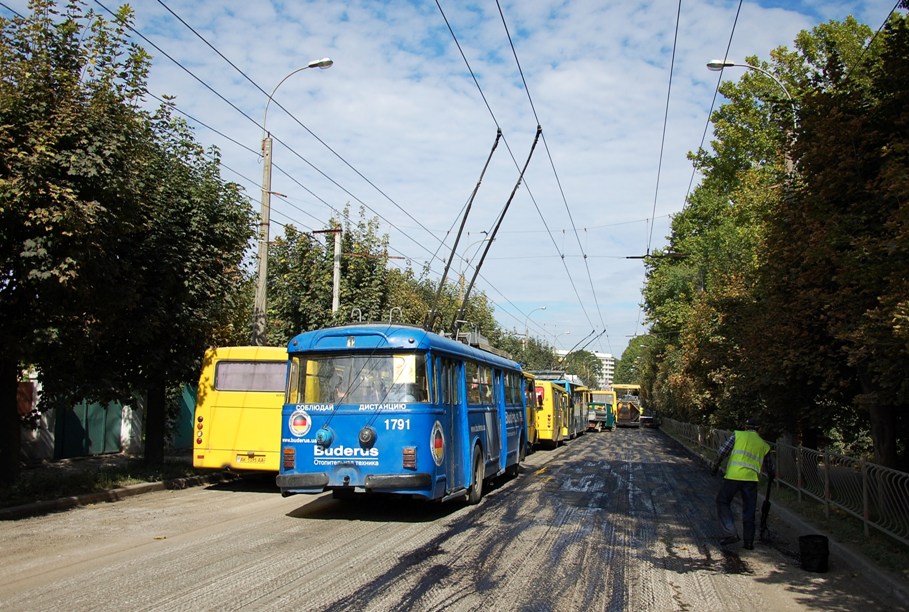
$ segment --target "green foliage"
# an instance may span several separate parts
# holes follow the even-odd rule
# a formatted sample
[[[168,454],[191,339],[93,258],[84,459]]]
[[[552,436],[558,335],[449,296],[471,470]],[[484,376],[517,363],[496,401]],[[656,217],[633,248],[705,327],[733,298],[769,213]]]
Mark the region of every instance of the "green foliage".
[[[520,362],[525,370],[531,371],[551,369],[559,361],[554,348],[538,338],[519,336],[512,334],[503,334],[497,343],[498,348],[507,351],[515,361]]]
[[[580,350],[567,354],[563,360],[562,365],[567,373],[577,375],[583,382],[587,386],[591,388],[599,388],[599,382],[603,375],[602,363],[594,353],[584,350]]]
[[[715,112],[713,149],[690,156],[705,178],[672,224],[671,249],[683,257],[650,257],[644,297],[654,336],[646,354],[629,346],[647,392],[665,413],[700,423],[731,424],[750,414],[761,416],[779,431],[815,436],[819,431],[855,447],[870,428],[879,462],[892,465],[905,455],[909,422],[902,409],[907,399],[907,314],[909,301],[907,223],[907,163],[906,122],[909,43],[905,16],[896,15],[868,49],[873,31],[852,19],[822,24],[797,36],[795,50],[772,50],[769,63],[752,56],[745,61],[760,70],[747,70],[737,82],[723,82],[721,91],[728,101]],[[629,374],[624,355],[616,379]],[[761,70],[775,75],[787,92]],[[791,157],[796,172],[787,173]]]
[[[334,234],[308,235],[291,226],[286,226],[284,235],[276,239],[269,249],[267,335],[269,344],[284,345],[296,334],[324,327],[359,322],[392,321],[422,326],[437,292],[437,284],[426,276],[418,277],[410,267],[400,268],[389,264],[388,235],[379,235],[378,218],[367,219],[363,207],[355,224],[346,207],[341,215],[348,221],[342,230],[339,313],[332,314]],[[478,331],[495,344],[503,337],[487,297],[481,292],[473,292],[463,315],[468,324],[461,331]],[[442,288],[434,331],[450,331],[450,326],[461,303],[458,288],[451,282]],[[340,222],[332,220],[333,227],[341,228]]]
[[[183,122],[174,118],[167,104],[152,115],[135,106],[144,93],[149,57],[142,49],[128,43],[124,34],[133,16],[128,6],[120,9],[112,23],[72,2],[61,13],[50,0],[33,0],[30,16],[0,23],[0,271],[0,319],[0,352],[19,367],[32,363],[40,373],[43,387],[42,407],[64,407],[79,399],[111,400],[158,388],[195,378],[203,348],[230,334],[229,325],[243,294],[246,275],[240,264],[252,232],[252,212],[237,186],[220,180],[217,151],[204,152]],[[153,422],[163,421],[163,406],[150,400],[146,448],[156,454],[164,442]],[[4,464],[17,460],[18,450],[8,438],[0,447]],[[0,414],[15,414],[15,398],[0,397]]]

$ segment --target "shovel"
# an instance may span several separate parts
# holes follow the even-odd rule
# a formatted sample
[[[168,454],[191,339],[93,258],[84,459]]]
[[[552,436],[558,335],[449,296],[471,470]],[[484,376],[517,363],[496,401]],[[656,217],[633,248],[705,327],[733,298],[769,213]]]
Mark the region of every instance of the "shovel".
[[[767,489],[765,499],[762,503],[760,521],[760,539],[764,540],[768,529],[767,522],[771,506],[770,498],[771,488],[774,478],[772,474],[768,478]]]

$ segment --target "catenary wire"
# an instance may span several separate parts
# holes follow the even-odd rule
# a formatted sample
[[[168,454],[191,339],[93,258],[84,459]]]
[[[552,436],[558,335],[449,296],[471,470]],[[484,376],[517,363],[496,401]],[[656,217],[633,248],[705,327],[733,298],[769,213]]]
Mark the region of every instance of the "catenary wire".
[[[602,313],[590,270],[586,252],[581,243],[580,238],[567,198],[544,133],[542,137],[543,143],[557,186],[581,253],[582,254],[591,292],[602,327],[607,329]],[[521,64],[499,0],[495,0],[506,35],[532,111],[538,125],[542,124],[535,107],[525,75]],[[587,314],[581,300],[582,310]],[[588,322],[591,322],[588,314]]]

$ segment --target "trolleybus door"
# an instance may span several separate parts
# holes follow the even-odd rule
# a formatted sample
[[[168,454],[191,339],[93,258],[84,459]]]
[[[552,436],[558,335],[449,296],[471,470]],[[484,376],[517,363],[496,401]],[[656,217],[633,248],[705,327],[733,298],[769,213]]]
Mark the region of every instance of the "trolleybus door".
[[[464,430],[466,419],[459,396],[458,373],[457,364],[453,360],[445,358],[435,358],[435,380],[438,405],[445,410],[444,426],[447,430],[445,438],[445,456],[446,491],[450,493],[455,489],[466,485],[461,482],[463,447],[463,441],[466,437]]]
[[[500,370],[493,370],[492,387],[488,396],[488,404],[485,408],[487,431],[488,458],[496,467],[496,473],[501,469],[501,460],[503,444],[502,439],[504,412],[502,388],[502,374]]]

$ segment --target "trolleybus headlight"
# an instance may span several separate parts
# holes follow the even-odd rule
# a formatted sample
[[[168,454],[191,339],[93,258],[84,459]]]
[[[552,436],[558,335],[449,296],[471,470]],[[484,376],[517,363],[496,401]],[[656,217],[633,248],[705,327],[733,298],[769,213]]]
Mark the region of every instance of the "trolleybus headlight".
[[[322,427],[317,431],[316,436],[316,443],[321,446],[326,447],[330,446],[333,440],[333,432],[327,427]]]
[[[376,440],[377,435],[375,430],[371,427],[367,425],[363,427],[360,431],[358,435],[358,439],[361,445],[366,448],[372,447]]]

